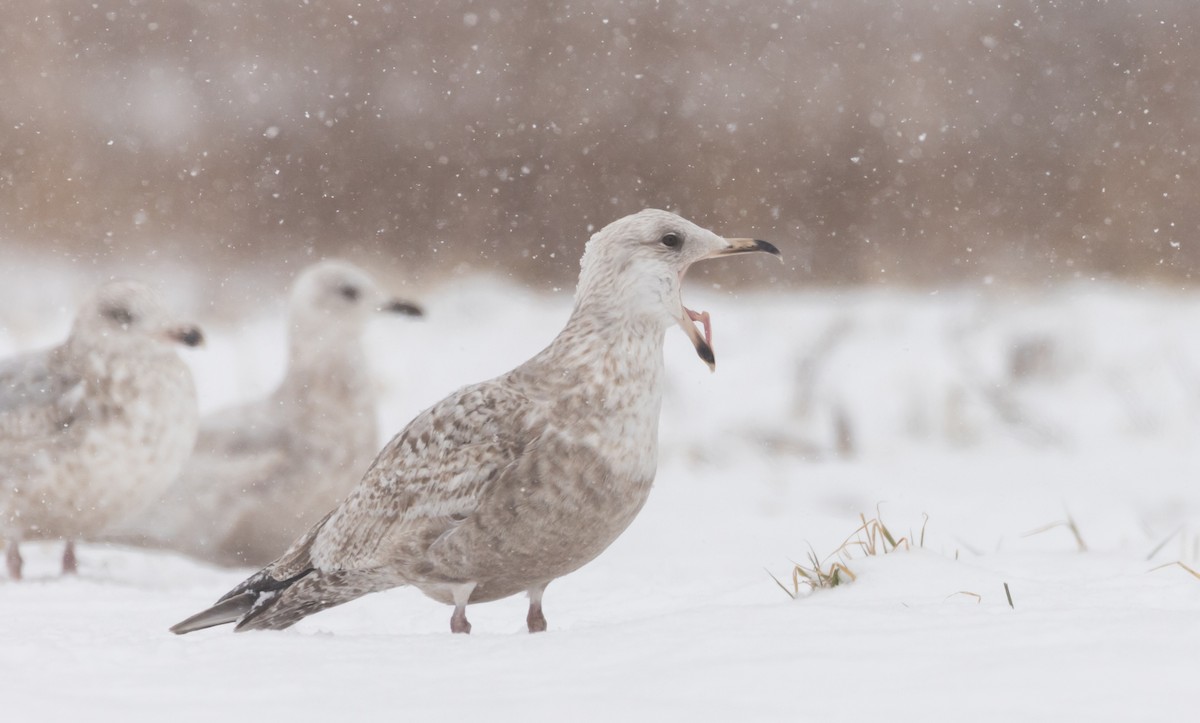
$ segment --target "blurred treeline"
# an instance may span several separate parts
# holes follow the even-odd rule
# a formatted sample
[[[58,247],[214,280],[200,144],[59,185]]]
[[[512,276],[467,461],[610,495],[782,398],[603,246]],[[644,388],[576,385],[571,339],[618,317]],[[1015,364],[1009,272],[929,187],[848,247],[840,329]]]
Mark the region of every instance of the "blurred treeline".
[[[1199,257],[1200,200],[1200,4],[1193,0],[1114,2],[1013,0],[736,2],[572,2],[419,2],[127,0],[5,0],[0,39],[0,247],[31,246],[76,259],[152,255],[230,267],[266,263],[266,258],[338,254],[433,277],[484,266],[541,284],[570,284],[588,231],[645,206],[666,207],[723,233],[771,238],[788,252],[788,267],[709,269],[713,280],[753,279],[792,284],[856,282],[1040,282],[1095,276],[1187,282]]]

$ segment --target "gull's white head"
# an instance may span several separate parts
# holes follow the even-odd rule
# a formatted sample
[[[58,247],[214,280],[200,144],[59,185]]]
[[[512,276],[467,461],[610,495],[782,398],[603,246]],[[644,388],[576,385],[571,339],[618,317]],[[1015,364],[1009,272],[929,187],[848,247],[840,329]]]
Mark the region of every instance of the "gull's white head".
[[[708,314],[695,312],[685,307],[681,300],[681,287],[684,274],[694,262],[705,259],[748,252],[766,252],[780,257],[780,252],[769,242],[745,238],[723,238],[677,215],[661,210],[647,209],[610,223],[591,237],[581,261],[581,271],[576,296],[576,308],[590,308],[599,312],[627,316],[647,316],[660,322],[664,329],[673,322],[680,325],[692,341],[699,355],[712,369],[715,365]],[[694,321],[703,325],[703,333],[696,327]]]
[[[327,331],[340,327],[351,333],[358,333],[369,317],[377,312],[396,313],[420,317],[423,312],[418,305],[397,299],[387,293],[364,271],[351,263],[333,259],[321,261],[304,269],[296,279],[290,297],[290,311],[293,324],[306,328],[317,327]]]
[[[71,341],[93,349],[131,350],[148,344],[179,343],[188,346],[197,346],[203,342],[203,336],[199,328],[194,325],[180,322],[169,313],[156,292],[146,285],[132,281],[111,281],[102,285],[83,301],[77,313],[71,332]]]

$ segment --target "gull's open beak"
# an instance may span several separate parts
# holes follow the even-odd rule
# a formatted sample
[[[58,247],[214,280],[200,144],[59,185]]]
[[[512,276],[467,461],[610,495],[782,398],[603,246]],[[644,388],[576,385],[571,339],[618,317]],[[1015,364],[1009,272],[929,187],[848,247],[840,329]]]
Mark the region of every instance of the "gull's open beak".
[[[711,344],[711,328],[708,312],[698,313],[683,306],[683,315],[676,320],[692,342],[700,358],[707,364],[711,371],[715,371],[715,356]],[[703,327],[703,334],[693,322],[699,322]]]
[[[203,335],[200,329],[193,325],[182,325],[165,331],[165,335],[168,339],[185,345],[191,347],[196,347],[202,345],[204,341]]]
[[[681,305],[683,313],[677,320],[693,344],[699,356],[709,367],[711,371],[715,371],[715,356],[712,345],[712,329],[708,312],[697,312]],[[763,252],[771,254],[782,260],[782,255],[776,246],[764,240],[744,238],[725,239],[727,245],[701,258],[713,258],[752,252]]]
[[[403,314],[408,316],[421,317],[425,314],[419,305],[409,302],[393,299],[384,303],[379,310],[383,312]]]

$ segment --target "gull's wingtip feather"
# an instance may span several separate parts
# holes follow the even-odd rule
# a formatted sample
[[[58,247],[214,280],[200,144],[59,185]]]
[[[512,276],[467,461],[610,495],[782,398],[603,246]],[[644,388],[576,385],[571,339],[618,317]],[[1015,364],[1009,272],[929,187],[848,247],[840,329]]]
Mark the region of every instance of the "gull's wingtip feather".
[[[213,606],[182,621],[169,628],[170,632],[181,635],[210,627],[238,622],[251,610],[257,595],[251,592],[247,592],[222,601]]]

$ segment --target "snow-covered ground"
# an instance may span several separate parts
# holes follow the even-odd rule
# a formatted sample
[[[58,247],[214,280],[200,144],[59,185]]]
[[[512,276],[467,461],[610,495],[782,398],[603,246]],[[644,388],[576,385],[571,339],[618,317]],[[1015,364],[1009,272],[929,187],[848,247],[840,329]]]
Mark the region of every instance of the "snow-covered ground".
[[[1172,561],[1200,567],[1200,315],[1200,295],[1099,285],[1029,293],[955,290],[753,293],[691,288],[686,303],[712,312],[718,372],[710,374],[678,330],[669,331],[666,362],[673,376],[663,409],[661,462],[655,492],[633,527],[594,563],[548,588],[548,634],[525,634],[523,598],[472,607],[472,636],[448,633],[449,610],[406,588],[372,596],[307,619],[289,631],[232,635],[226,627],[175,638],[165,628],[210,603],[246,575],[166,555],[84,544],[78,578],[57,577],[57,545],[28,545],[26,582],[0,582],[0,705],[3,720],[465,720],[486,716],[500,720],[1125,721],[1187,720],[1194,716],[1200,645],[1200,580]],[[380,379],[381,419],[389,432],[457,386],[502,372],[542,348],[565,320],[570,297],[540,295],[479,278],[427,290],[425,321],[379,320],[370,329],[367,346]],[[196,287],[182,281],[169,289],[176,306],[206,327],[209,345],[184,354],[196,373],[203,409],[264,392],[280,375],[284,356],[281,305],[266,302],[237,325],[196,305]],[[848,562],[856,581],[790,600],[769,575],[790,584],[791,561],[829,553],[878,509],[893,533],[924,537],[923,549]],[[67,332],[69,303],[35,304],[21,291],[0,310],[0,355],[53,342]]]

